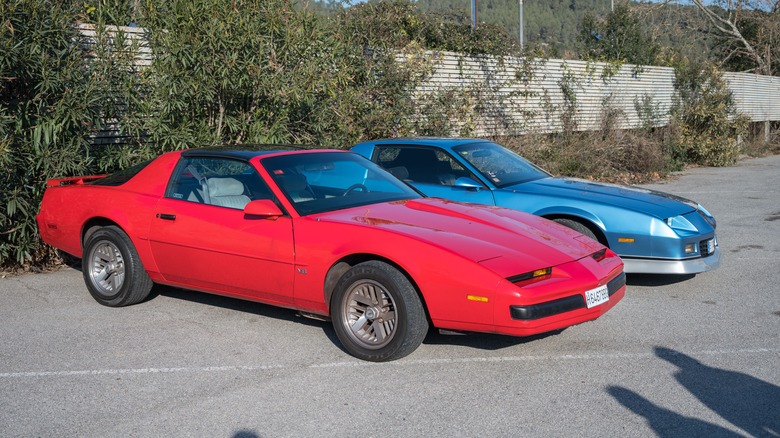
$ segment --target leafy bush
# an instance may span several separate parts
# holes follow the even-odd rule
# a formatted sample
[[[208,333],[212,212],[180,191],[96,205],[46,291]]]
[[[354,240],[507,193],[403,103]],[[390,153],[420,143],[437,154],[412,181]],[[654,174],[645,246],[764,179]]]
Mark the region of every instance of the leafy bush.
[[[6,202],[0,212],[0,265],[45,259],[49,251],[40,244],[34,219],[47,178],[86,173],[93,171],[100,154],[87,141],[88,133],[100,128],[101,115],[107,114],[112,95],[110,89],[99,85],[110,77],[104,75],[104,62],[87,60],[73,24],[82,11],[63,3],[34,0],[16,0],[0,4],[0,118],[0,190]]]
[[[169,150],[212,145],[248,143],[311,143],[345,148],[362,138],[407,134],[411,128],[413,108],[410,96],[426,67],[426,62],[395,62],[382,45],[368,47],[362,33],[343,32],[364,25],[345,15],[324,21],[287,0],[245,1],[207,0],[135,3],[133,8],[118,0],[102,1],[95,5],[33,0],[16,0],[0,4],[0,129],[0,182],[7,202],[0,211],[0,266],[42,262],[50,253],[39,241],[34,217],[47,179],[67,175],[109,172]],[[156,58],[148,68],[134,65],[134,51],[138,48],[114,28],[109,33],[106,24],[121,24],[130,18],[146,29]],[[88,139],[103,128],[118,130],[122,137],[120,145],[92,145]],[[75,29],[80,22],[94,25],[97,36],[88,42]],[[406,48],[414,56],[415,46]]]
[[[747,120],[736,113],[731,94],[721,74],[713,65],[682,64],[676,68],[675,87],[678,93],[678,97],[672,109],[672,138],[670,142],[672,157],[676,163],[691,163],[714,166],[723,166],[735,164],[740,152],[738,138],[746,133]]]

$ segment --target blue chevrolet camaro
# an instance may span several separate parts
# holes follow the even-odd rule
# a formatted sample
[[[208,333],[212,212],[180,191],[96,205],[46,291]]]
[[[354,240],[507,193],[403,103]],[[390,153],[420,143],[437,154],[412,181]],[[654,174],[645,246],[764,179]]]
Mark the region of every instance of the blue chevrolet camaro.
[[[352,150],[374,161],[427,196],[444,198],[458,201],[500,206],[536,214],[574,229],[599,241],[620,255],[624,261],[626,273],[693,274],[715,269],[720,264],[720,253],[715,234],[716,221],[704,207],[692,201],[669,194],[639,188],[552,176],[518,155],[490,141],[477,139],[423,138],[398,138],[365,142],[355,145]]]

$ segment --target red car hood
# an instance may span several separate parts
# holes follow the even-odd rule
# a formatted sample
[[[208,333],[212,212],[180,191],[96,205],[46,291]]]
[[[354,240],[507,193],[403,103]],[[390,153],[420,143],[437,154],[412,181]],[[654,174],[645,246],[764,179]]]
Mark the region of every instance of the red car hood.
[[[597,242],[569,229],[544,219],[514,210],[448,201],[436,198],[420,199],[377,204],[353,208],[317,215],[320,221],[328,221],[357,224],[377,228],[423,241],[446,249],[480,263],[504,276],[514,275],[531,270],[554,266],[582,258],[605,248]]]

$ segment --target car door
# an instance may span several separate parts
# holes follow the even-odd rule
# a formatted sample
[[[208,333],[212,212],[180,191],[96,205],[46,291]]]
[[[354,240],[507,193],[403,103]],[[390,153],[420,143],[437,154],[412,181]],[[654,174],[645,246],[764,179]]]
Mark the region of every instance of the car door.
[[[158,202],[150,233],[150,243],[157,267],[167,282],[181,286],[281,305],[291,305],[293,296],[294,254],[291,217],[264,218],[245,216],[243,206],[251,200],[274,197],[258,173],[248,162],[218,158],[183,157],[177,165],[164,197]]]
[[[475,176],[451,156],[444,151],[428,147],[385,145],[377,145],[374,155],[374,161],[427,196],[444,198],[457,201],[491,205],[496,205],[491,191]],[[459,183],[459,178],[468,178],[473,184],[468,186]]]

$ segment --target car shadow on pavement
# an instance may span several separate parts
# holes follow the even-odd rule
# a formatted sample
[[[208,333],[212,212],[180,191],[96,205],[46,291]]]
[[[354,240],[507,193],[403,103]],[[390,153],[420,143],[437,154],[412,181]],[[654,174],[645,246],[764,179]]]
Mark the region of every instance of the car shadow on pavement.
[[[155,284],[148,300],[161,296],[243,312],[249,313],[260,316],[299,323],[312,327],[319,327],[330,341],[345,353],[349,354],[337,337],[332,325],[329,321],[302,317],[297,311],[265,304],[233,298]],[[462,346],[485,350],[498,350],[524,344],[559,334],[563,329],[537,335],[525,337],[516,337],[493,334],[473,333],[463,335],[457,334],[449,335],[440,333],[436,328],[431,328],[423,343],[434,345],[449,345]]]
[[[674,374],[675,379],[703,404],[736,427],[755,437],[780,437],[780,413],[777,408],[780,397],[780,387],[743,373],[707,366],[692,357],[668,348],[656,347],[654,354],[679,368]],[[743,436],[718,426],[695,418],[684,416],[657,405],[629,389],[617,386],[610,386],[607,390],[617,401],[638,415],[642,416],[659,436],[713,436],[718,437]]]
[[[644,286],[653,287],[670,285],[686,281],[695,277],[696,274],[646,274],[632,273],[627,275],[627,285],[632,286]]]
[[[554,331],[536,335],[523,337],[518,337],[495,334],[478,333],[458,334],[442,334],[436,328],[431,328],[423,343],[430,345],[453,345],[491,351],[514,347],[520,345],[525,344],[560,334],[565,329],[560,329]]]
[[[293,321],[313,326],[329,325],[329,323],[311,319],[299,317],[295,310],[275,306],[261,303],[223,296],[162,285],[155,284],[148,299],[153,299],[158,296],[164,296],[170,298],[182,300],[251,314],[271,318],[288,321]]]

